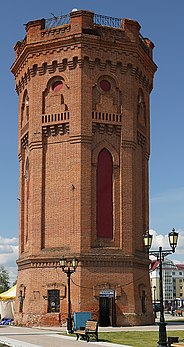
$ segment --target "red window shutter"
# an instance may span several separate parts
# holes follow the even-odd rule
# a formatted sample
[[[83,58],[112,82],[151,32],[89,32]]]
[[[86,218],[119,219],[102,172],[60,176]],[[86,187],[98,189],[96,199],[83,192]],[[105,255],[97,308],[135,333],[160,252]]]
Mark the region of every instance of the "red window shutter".
[[[112,157],[109,151],[104,148],[99,154],[98,160],[97,173],[97,182],[96,186],[97,192],[96,191],[97,203],[97,238],[104,238],[113,239],[113,164]]]

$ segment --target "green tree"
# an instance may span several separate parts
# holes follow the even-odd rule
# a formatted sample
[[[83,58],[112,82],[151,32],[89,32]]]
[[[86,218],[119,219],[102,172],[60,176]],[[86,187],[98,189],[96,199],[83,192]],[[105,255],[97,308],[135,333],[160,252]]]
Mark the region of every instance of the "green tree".
[[[13,283],[12,285],[15,286],[17,283],[17,278]]]
[[[0,266],[0,293],[2,293],[6,291],[10,288],[10,282],[9,275],[8,271],[3,267],[5,266]]]

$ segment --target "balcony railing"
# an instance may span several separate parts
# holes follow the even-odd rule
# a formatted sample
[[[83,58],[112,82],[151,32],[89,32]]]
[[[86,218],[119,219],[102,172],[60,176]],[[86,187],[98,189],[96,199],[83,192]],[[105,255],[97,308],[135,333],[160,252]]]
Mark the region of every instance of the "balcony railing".
[[[122,26],[121,25],[122,19],[113,17],[96,14],[94,14],[94,24],[96,25],[110,27],[114,28],[121,29]],[[67,15],[57,16],[57,17],[53,15],[53,17],[45,20],[45,29],[51,29],[59,26],[68,25],[70,24],[70,14],[65,14]],[[145,50],[149,53],[149,49],[145,43],[144,39],[140,33],[139,36],[140,43]]]
[[[49,29],[60,26],[67,24],[71,23],[70,22],[70,14],[65,14],[67,15],[57,16],[59,17],[54,16],[51,18],[45,20],[45,29]]]
[[[116,28],[121,28],[121,19],[107,16],[96,14],[94,14],[94,24],[104,26]]]
[[[104,26],[117,28],[121,28],[121,19],[107,16],[96,14],[94,14],[94,24]],[[49,29],[67,24],[70,24],[70,14],[65,14],[67,15],[58,16],[54,16],[51,18],[45,20],[45,29]]]
[[[115,114],[111,113],[99,112],[93,111],[92,114],[92,120],[96,122],[103,122],[101,123],[105,122],[110,123],[108,122],[117,123],[121,123],[122,121],[122,114]]]
[[[46,114],[42,115],[42,124],[47,123],[51,123],[55,122],[57,123],[69,121],[69,111],[66,111],[66,112],[54,114]]]

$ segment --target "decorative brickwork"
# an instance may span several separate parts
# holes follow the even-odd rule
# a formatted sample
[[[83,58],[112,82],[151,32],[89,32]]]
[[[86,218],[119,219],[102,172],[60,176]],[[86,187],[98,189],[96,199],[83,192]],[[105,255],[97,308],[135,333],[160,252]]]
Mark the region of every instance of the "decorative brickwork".
[[[100,319],[100,325],[106,324],[102,317],[108,316],[108,324],[120,325],[143,324],[152,323],[153,319],[148,269],[149,263],[143,247],[143,234],[149,224],[148,173],[148,163],[150,148],[150,130],[149,99],[156,67],[152,59],[152,51],[154,46],[149,39],[144,39],[140,34],[140,25],[135,21],[128,19],[117,19],[96,15],[88,11],[76,11],[55,20],[36,20],[26,24],[26,38],[15,46],[16,57],[12,69],[16,82],[16,88],[19,100],[18,139],[18,153],[20,164],[20,199],[19,226],[18,293],[15,308],[15,323],[27,325],[56,325],[65,324],[67,313],[67,298],[66,277],[59,265],[59,260],[63,255],[72,259],[75,255],[79,261],[79,266],[72,276],[71,289],[71,312],[90,311],[95,319]],[[108,210],[111,216],[105,216],[106,200],[105,188],[108,193]],[[111,223],[109,231],[102,228],[107,228],[106,217]],[[106,159],[100,160],[100,153],[108,154]],[[104,176],[106,168],[111,171],[108,177]],[[55,294],[57,302],[51,302]],[[98,233],[97,220],[101,225]],[[103,222],[98,221],[103,215]],[[100,200],[99,210],[96,209]]]

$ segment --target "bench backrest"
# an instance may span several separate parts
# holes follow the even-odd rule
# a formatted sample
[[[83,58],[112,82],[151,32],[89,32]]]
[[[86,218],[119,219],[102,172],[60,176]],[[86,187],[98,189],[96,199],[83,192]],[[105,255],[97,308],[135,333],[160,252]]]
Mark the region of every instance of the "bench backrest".
[[[85,329],[85,330],[92,331],[96,332],[98,328],[98,321],[87,320],[86,322]]]

